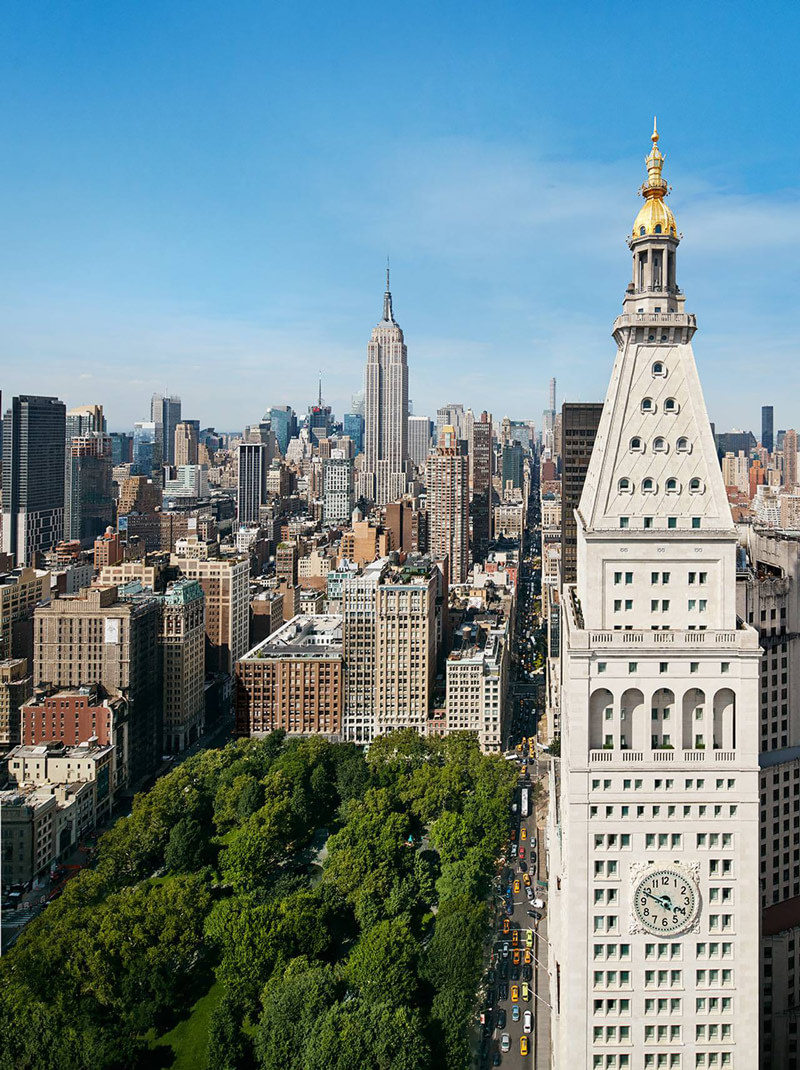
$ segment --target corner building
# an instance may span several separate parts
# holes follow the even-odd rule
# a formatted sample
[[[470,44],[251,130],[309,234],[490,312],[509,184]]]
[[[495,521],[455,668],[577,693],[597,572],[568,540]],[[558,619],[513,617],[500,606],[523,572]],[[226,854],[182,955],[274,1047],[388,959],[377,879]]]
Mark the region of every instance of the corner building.
[[[549,817],[550,889],[549,937],[554,1066],[560,1070],[693,1070],[707,1067],[749,1069],[758,1066],[759,814],[758,729],[759,644],[757,634],[736,615],[736,538],[690,343],[697,326],[676,283],[677,225],[664,199],[668,191],[655,129],[642,208],[629,238],[634,272],[613,330],[618,350],[577,514],[577,580],[564,586],[562,602],[561,760],[553,760],[554,800]]]

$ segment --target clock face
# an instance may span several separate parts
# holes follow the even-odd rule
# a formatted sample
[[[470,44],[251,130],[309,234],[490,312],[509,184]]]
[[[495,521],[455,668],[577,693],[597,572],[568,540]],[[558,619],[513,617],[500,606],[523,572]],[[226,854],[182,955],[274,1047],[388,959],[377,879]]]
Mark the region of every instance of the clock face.
[[[700,909],[700,894],[695,880],[677,868],[661,867],[649,871],[635,886],[633,904],[636,918],[643,928],[652,934],[669,936],[684,932],[694,924]]]

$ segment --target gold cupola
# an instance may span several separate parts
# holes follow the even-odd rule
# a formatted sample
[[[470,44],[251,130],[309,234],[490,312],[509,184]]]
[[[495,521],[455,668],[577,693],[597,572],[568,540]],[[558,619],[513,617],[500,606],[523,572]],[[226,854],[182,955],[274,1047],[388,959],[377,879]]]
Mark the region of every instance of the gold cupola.
[[[652,137],[653,147],[645,161],[648,173],[647,181],[642,185],[640,192],[645,199],[645,203],[635,219],[630,240],[657,235],[677,237],[677,228],[675,218],[670,208],[663,201],[670,191],[661,173],[665,158],[658,147],[659,137],[655,118]]]

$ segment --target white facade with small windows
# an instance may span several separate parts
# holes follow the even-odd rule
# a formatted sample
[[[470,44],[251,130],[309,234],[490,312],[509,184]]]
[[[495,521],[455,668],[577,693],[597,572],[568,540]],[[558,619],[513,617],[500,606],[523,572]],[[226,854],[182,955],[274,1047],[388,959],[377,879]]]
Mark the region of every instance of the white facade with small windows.
[[[559,1070],[690,1070],[710,1068],[750,1070],[758,1065],[759,827],[758,716],[759,646],[757,632],[736,618],[736,537],[690,343],[697,326],[676,283],[677,234],[674,217],[664,203],[663,159],[654,133],[642,208],[629,241],[634,273],[613,331],[618,351],[579,508],[576,584],[564,587],[562,598],[561,759],[553,762],[555,796],[549,827],[551,976],[554,1066]]]

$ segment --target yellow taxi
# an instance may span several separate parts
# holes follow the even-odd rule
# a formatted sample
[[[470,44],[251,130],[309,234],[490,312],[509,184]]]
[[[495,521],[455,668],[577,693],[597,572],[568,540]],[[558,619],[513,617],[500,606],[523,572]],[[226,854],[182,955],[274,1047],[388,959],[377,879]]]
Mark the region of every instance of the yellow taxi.
[[[520,892],[521,888],[519,879],[514,880],[514,893],[517,894]]]
[[[529,1048],[528,1043],[528,1037],[524,1035],[520,1037],[520,1052],[521,1056],[527,1056]]]
[[[503,924],[502,928],[503,934],[508,934],[510,930],[510,921],[508,917],[503,917]]]
[[[512,947],[519,947],[520,939],[520,933],[518,929],[514,929],[511,934],[512,938]]]
[[[526,929],[526,936],[525,941],[527,948],[532,947],[533,943],[533,929]]]
[[[521,952],[519,948],[514,948],[512,956],[512,965],[520,965],[521,961]]]
[[[519,986],[515,984],[511,988],[511,1001],[515,1003],[519,1001]]]
[[[524,964],[532,964],[532,954],[529,948],[524,949]]]
[[[530,1001],[530,997],[531,998],[529,985],[525,981],[522,985],[522,996],[524,1001]]]
[[[521,836],[521,840],[527,840],[527,829],[523,826],[521,829],[520,836]]]
[[[523,881],[526,886],[530,886],[531,884],[531,879],[529,873],[526,872],[523,876]]]

